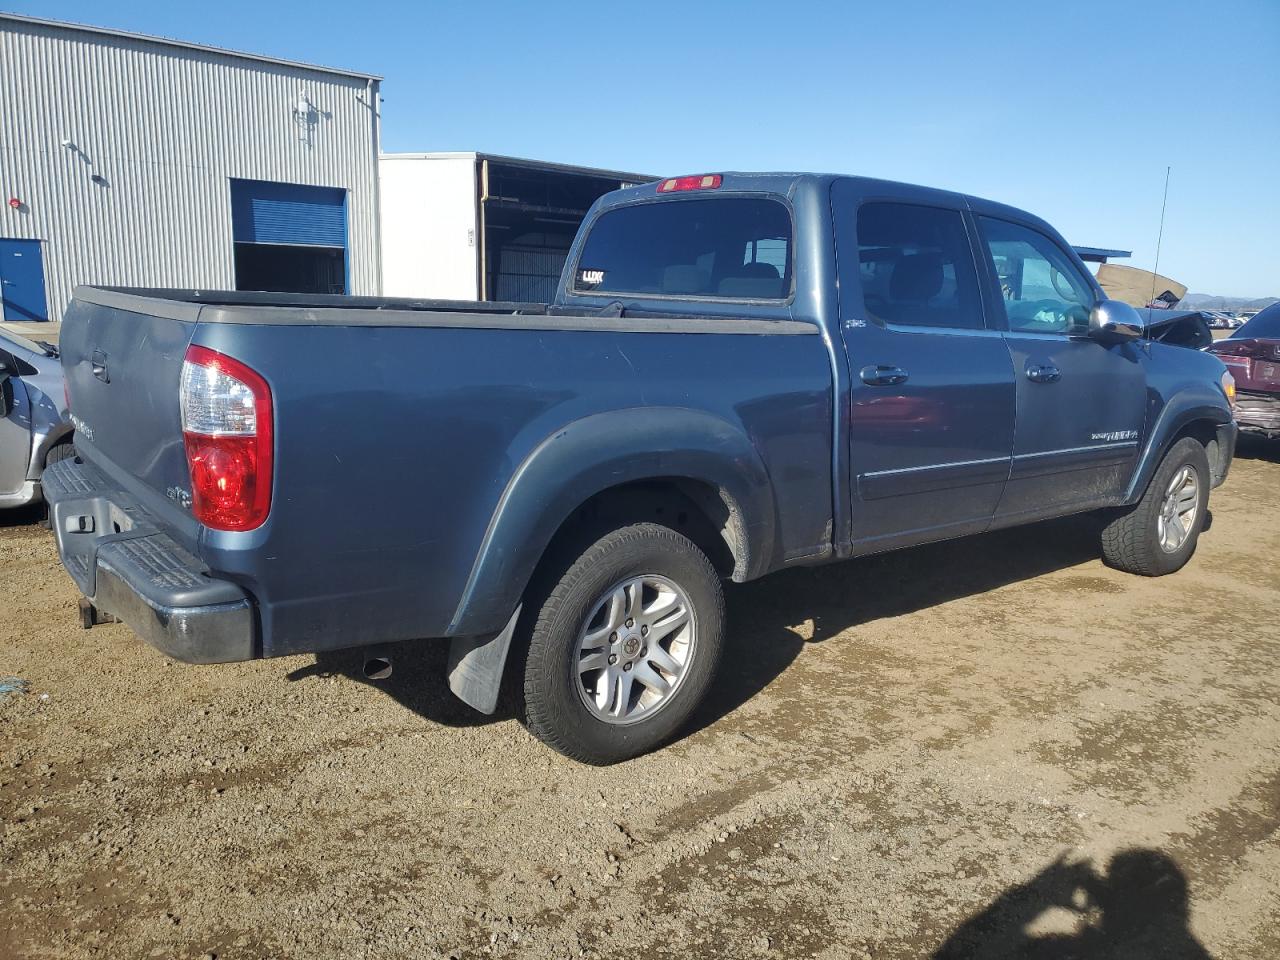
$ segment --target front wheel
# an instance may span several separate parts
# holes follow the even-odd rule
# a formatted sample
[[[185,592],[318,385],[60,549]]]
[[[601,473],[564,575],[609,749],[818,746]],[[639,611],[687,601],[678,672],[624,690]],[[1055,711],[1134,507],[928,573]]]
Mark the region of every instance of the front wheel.
[[[595,542],[569,565],[537,612],[524,665],[524,720],[532,733],[559,752],[583,762],[600,765],[622,761],[654,749],[676,733],[702,699],[714,675],[722,647],[725,608],[720,580],[708,558],[691,540],[671,529],[648,522],[613,530]]]
[[[1207,512],[1210,483],[1210,469],[1204,446],[1193,438],[1183,438],[1171,448],[1157,469],[1139,503],[1110,521],[1104,529],[1102,539],[1104,561],[1112,567],[1146,576],[1159,576],[1174,572],[1186,564],[1194,552]]]

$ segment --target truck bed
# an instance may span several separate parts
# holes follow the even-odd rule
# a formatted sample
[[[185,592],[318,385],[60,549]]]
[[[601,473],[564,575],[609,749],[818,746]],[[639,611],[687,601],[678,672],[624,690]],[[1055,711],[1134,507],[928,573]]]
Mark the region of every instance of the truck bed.
[[[157,531],[200,565],[197,574],[236,584],[254,603],[260,654],[268,656],[414,638],[478,634],[501,629],[511,615],[530,560],[574,508],[573,492],[646,475],[712,476],[712,461],[723,461],[725,481],[769,530],[764,552],[739,573],[745,577],[829,550],[832,503],[832,364],[817,325],[795,320],[556,311],[542,305],[121,288],[80,288],[64,322],[62,347],[79,452],[103,479],[104,499],[147,514],[141,530]],[[183,357],[191,344],[218,351],[247,364],[269,383],[274,403],[274,490],[269,520],[249,533],[203,528],[191,514],[178,397]],[[529,519],[508,534],[503,519],[517,509],[517,486]],[[546,481],[522,482],[548,470]]]
[[[601,310],[584,310],[541,303],[428,299],[232,291],[206,291],[175,288],[81,287],[74,292],[77,301],[186,322],[309,326],[320,325],[453,327],[487,329],[590,330],[618,330],[628,332],[724,333],[784,335],[817,335],[821,331],[812,321],[766,320],[735,316],[732,309],[701,311],[696,315],[617,308]]]

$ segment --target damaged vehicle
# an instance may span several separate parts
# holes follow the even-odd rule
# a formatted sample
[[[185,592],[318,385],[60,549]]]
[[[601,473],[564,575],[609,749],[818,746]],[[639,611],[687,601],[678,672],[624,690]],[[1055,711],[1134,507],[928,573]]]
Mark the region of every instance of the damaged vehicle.
[[[61,343],[79,456],[53,465],[44,479],[62,563],[97,613],[116,616],[169,656],[204,664],[366,646],[371,677],[388,671],[391,641],[446,642],[450,689],[478,710],[493,713],[504,678],[527,729],[558,751],[591,764],[625,760],[673,738],[713,684],[726,632],[723,583],[1087,511],[1104,511],[1101,553],[1109,565],[1145,576],[1172,574],[1193,556],[1213,489],[1226,479],[1236,442],[1230,378],[1218,357],[1147,338],[1135,309],[1109,299],[1059,233],[1038,217],[979,197],[856,177],[804,174],[713,173],[670,178],[602,196],[581,223],[552,303],[495,303],[232,292],[79,288],[64,320]]]
[[[1138,311],[1145,321],[1144,336],[1156,342],[1198,350],[1206,348],[1214,342],[1211,322],[1203,312],[1143,308]]]
[[[46,466],[72,456],[72,427],[68,418],[59,349],[52,343],[31,341],[9,330],[0,329],[0,508],[20,507],[41,502],[42,496],[41,478]]]
[[[1261,310],[1241,326],[1229,337],[1214,343],[1208,349],[1225,363],[1237,383],[1236,418],[1240,431],[1270,439],[1280,438],[1280,302]]]

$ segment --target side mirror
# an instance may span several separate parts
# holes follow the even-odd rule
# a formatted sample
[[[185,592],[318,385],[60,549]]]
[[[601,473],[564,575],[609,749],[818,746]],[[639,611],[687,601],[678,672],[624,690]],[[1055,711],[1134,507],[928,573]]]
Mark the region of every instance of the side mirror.
[[[1095,306],[1089,315],[1088,335],[1093,339],[1105,342],[1116,342],[1141,338],[1145,332],[1145,324],[1136,310],[1128,304],[1114,300],[1103,300]]]

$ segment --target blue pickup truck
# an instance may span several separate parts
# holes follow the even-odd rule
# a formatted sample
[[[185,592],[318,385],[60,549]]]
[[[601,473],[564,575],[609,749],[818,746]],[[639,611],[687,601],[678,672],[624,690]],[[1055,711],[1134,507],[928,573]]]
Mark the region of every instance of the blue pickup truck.
[[[1234,454],[1233,382],[1216,356],[1151,341],[1131,308],[1109,301],[1060,235],[1038,218],[994,202],[921,187],[843,176],[723,173],[663,180],[603,196],[585,218],[551,305],[81,287],[64,321],[61,344],[78,456],[52,465],[43,480],[63,564],[96,610],[122,619],[158,649],[187,662],[234,661],[435,637],[449,643],[450,688],[476,709],[493,712],[505,677],[529,730],[559,751],[585,762],[608,764],[653,748],[677,733],[713,680],[725,628],[722,582],[1087,511],[1107,511],[1101,551],[1108,564],[1148,576],[1175,572],[1193,554],[1212,488],[1223,482]]]

